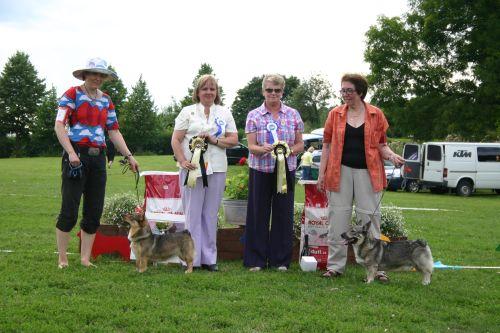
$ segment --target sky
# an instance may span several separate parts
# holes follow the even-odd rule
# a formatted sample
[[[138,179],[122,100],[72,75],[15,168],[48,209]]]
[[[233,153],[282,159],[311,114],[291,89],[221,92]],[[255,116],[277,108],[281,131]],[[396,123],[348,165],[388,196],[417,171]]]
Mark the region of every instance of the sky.
[[[28,54],[40,77],[44,79],[48,87],[54,86],[60,96],[69,87],[82,83],[72,76],[72,71],[84,67],[88,59],[100,56],[113,66],[129,91],[142,75],[157,106],[162,107],[171,103],[172,98],[179,100],[184,97],[202,63],[210,63],[225,93],[225,105],[231,105],[238,89],[243,88],[253,77],[268,73],[298,76],[301,80],[317,74],[324,76],[336,91],[340,88],[339,78],[345,72],[369,73],[369,66],[363,59],[366,40],[365,34],[371,25],[376,24],[378,15],[399,16],[408,11],[407,0],[366,0],[348,1],[326,0],[214,0],[210,1],[192,0],[172,1],[134,0],[95,0],[73,1],[51,0],[0,0],[0,70],[17,50]]]

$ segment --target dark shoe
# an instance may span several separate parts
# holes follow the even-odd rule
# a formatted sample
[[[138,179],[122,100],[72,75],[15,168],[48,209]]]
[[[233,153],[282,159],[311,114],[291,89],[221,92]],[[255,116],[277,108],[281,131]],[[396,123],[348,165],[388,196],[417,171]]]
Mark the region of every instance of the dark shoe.
[[[207,270],[211,272],[216,272],[218,271],[218,267],[217,264],[208,265],[206,264],[202,264],[202,268]]]
[[[331,270],[327,270],[326,272],[322,274],[322,277],[327,278],[336,278],[341,276],[342,274],[338,272]]]

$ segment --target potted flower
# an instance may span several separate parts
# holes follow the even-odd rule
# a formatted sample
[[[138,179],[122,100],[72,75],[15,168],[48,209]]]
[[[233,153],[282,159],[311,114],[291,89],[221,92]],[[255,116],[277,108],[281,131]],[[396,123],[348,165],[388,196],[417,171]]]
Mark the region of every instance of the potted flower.
[[[222,202],[226,223],[237,225],[245,225],[246,221],[246,217],[248,193],[248,167],[246,167],[237,174],[231,177],[226,179],[225,197]],[[242,157],[238,164],[241,166],[247,166],[246,158]]]
[[[123,215],[133,213],[137,206],[137,202],[134,194],[130,192],[126,193],[119,193],[105,199],[105,203],[101,220],[101,225],[99,228],[99,232],[106,234],[114,233],[117,235],[127,235],[128,227],[123,221]]]

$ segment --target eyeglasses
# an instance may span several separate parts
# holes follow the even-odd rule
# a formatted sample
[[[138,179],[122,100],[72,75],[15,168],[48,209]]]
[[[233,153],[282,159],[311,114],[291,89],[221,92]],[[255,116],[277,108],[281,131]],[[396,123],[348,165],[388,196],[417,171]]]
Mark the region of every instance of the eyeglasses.
[[[280,88],[274,88],[276,89],[271,88],[267,88],[264,90],[268,93],[273,93],[273,92],[277,94],[281,93],[282,91],[282,89]]]
[[[352,95],[355,91],[356,93],[356,90],[351,88],[346,88],[348,89],[342,89],[339,91],[341,95]]]

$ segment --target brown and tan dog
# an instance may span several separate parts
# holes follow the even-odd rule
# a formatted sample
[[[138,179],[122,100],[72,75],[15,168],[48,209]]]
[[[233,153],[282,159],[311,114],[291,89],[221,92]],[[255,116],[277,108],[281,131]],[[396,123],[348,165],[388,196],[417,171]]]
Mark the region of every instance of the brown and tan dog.
[[[156,261],[161,260],[165,260],[173,256],[179,256],[179,258],[186,262],[187,266],[185,273],[191,273],[193,269],[194,249],[194,242],[188,230],[177,233],[167,233],[160,235],[153,234],[143,212],[139,213],[128,214],[124,215],[124,221],[130,225],[128,237],[131,242],[131,246],[136,258],[136,268],[141,273],[147,270],[147,265],[149,260]]]

